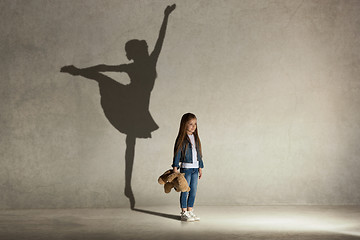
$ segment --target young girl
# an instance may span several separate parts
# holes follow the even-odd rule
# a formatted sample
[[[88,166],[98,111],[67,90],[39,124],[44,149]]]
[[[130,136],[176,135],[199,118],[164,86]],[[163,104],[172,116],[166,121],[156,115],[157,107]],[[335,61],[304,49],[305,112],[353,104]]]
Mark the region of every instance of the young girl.
[[[197,119],[195,115],[191,113],[187,113],[182,116],[180,124],[179,132],[175,142],[173,162],[172,166],[174,172],[178,172],[180,161],[181,163],[180,173],[185,173],[185,177],[191,189],[189,193],[187,192],[181,192],[180,196],[181,218],[182,221],[198,221],[201,219],[193,213],[193,209],[197,188],[198,179],[202,178],[202,169],[204,166],[202,159],[201,142],[198,134],[197,125]]]

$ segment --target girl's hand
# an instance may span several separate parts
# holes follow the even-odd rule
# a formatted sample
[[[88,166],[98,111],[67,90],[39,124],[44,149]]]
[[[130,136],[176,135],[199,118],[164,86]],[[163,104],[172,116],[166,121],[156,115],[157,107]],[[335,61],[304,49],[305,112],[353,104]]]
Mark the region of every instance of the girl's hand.
[[[201,179],[202,175],[202,170],[203,169],[199,168],[199,179]]]
[[[166,7],[165,11],[164,12],[165,15],[170,15],[171,12],[176,8],[176,4],[174,4],[172,5],[170,7],[170,5]]]

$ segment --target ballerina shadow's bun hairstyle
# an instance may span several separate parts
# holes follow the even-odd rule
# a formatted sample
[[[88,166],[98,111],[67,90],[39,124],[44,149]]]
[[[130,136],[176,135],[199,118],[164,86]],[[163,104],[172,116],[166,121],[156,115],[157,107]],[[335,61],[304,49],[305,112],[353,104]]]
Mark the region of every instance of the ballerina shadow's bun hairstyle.
[[[133,60],[137,58],[141,58],[149,55],[148,52],[148,46],[145,40],[132,39],[127,42],[126,41],[125,47],[126,55],[129,60]]]
[[[186,144],[184,143],[190,142],[190,140],[187,134],[187,129],[186,127],[188,122],[193,119],[197,119],[195,115],[192,113],[187,113],[182,116],[179,129],[178,135],[175,142],[174,153],[174,157],[178,151],[182,150],[182,146],[185,144],[185,151],[186,151],[188,144]],[[197,147],[197,151],[199,152],[201,157],[202,157],[201,143],[198,133],[198,128],[196,125],[196,128],[194,132],[195,143]]]

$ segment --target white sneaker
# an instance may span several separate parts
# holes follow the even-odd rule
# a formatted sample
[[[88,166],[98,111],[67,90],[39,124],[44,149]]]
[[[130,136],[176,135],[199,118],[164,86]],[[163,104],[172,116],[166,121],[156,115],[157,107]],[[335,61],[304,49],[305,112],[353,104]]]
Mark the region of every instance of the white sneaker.
[[[186,212],[181,212],[181,221],[185,221],[192,222],[196,220],[189,214],[189,211],[184,211]]]
[[[196,216],[193,212],[194,211],[189,211],[189,215],[193,218],[194,218],[195,221],[200,221],[200,217]]]

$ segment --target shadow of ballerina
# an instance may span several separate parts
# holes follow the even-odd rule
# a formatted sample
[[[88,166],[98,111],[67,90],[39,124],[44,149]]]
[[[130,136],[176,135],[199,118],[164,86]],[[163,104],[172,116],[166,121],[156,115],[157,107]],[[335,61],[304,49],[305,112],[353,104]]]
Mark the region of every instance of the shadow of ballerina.
[[[156,69],[157,61],[161,50],[165,35],[169,15],[175,8],[175,4],[171,6],[167,6],[164,12],[164,17],[157,41],[154,49],[150,55],[148,52],[148,46],[145,40],[132,39],[125,44],[125,49],[127,58],[134,61],[127,64],[113,65],[108,65],[102,64],[86,68],[78,68],[72,65],[62,67],[60,71],[75,76],[81,76],[85,78],[94,80],[98,82],[101,99],[101,105],[105,115],[111,124],[120,132],[126,134],[125,169],[125,187],[124,194],[129,199],[131,209],[135,209],[135,198],[132,190],[131,183],[135,152],[136,138],[151,138],[151,133],[159,128],[149,111],[150,96],[157,76]],[[102,72],[124,72],[128,74],[130,78],[130,84],[124,85],[107,76]]]

